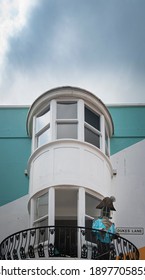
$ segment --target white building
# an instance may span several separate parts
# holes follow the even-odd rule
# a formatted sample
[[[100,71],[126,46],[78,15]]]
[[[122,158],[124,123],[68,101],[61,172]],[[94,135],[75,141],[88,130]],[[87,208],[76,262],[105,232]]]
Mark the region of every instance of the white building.
[[[13,235],[12,241],[7,241],[11,250],[7,247],[6,242],[2,242],[2,252],[10,258],[36,257],[47,257],[53,257],[59,255],[59,257],[78,257],[95,258],[94,255],[95,242],[91,229],[92,220],[100,215],[96,207],[100,201],[105,197],[114,195],[116,197],[115,208],[117,210],[113,218],[120,234],[130,233],[138,235],[141,229],[141,242],[137,241],[130,236],[127,238],[139,248],[144,247],[144,239],[143,234],[144,222],[142,223],[136,219],[138,201],[140,201],[140,197],[144,192],[143,185],[140,192],[137,197],[132,196],[135,188],[136,181],[140,180],[140,175],[133,177],[127,176],[130,172],[134,172],[134,157],[139,161],[141,151],[145,144],[144,140],[142,141],[110,156],[110,140],[114,132],[114,128],[113,119],[108,108],[94,94],[82,89],[68,86],[50,90],[37,98],[29,109],[26,123],[28,136],[31,138],[31,154],[28,160],[28,165],[25,173],[29,178],[29,194],[15,201],[18,208],[26,209],[19,216],[20,223],[15,232],[22,229],[22,232]],[[114,254],[121,257],[127,255],[128,258],[134,258],[131,251],[136,250],[132,243],[126,243],[124,252],[121,249],[121,244],[125,244],[125,240],[121,235],[114,242],[114,247],[117,243],[119,248]],[[128,200],[130,194],[132,197],[132,202],[135,206],[135,214],[132,213],[133,210],[125,207],[132,205]],[[65,242],[64,247],[60,248],[59,238],[64,238]],[[24,247],[28,234],[32,240]],[[13,225],[9,230],[8,235],[14,233]],[[12,201],[9,205],[9,210],[14,208]],[[1,213],[5,213],[7,203],[3,208]],[[36,253],[36,243],[40,245]],[[35,229],[26,231],[26,227]],[[63,248],[63,254],[59,253]],[[18,245],[11,245],[15,242]],[[143,173],[143,168],[139,171]],[[3,217],[1,221],[3,224]],[[27,209],[29,214],[26,213]]]

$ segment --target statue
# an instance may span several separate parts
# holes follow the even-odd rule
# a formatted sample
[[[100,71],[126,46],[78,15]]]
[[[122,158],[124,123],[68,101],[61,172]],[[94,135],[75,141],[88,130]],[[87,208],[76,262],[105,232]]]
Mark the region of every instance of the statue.
[[[92,229],[93,229],[96,234],[97,239],[98,243],[98,251],[101,257],[99,258],[102,259],[109,259],[110,255],[110,244],[113,238],[113,235],[111,235],[116,233],[115,224],[110,221],[111,217],[110,216],[110,211],[116,211],[113,205],[113,203],[115,200],[115,198],[113,197],[105,197],[99,204],[96,208],[99,209],[101,209],[101,216],[97,219],[93,220]],[[95,230],[99,230],[97,231],[95,232]],[[100,229],[100,233],[99,231]]]

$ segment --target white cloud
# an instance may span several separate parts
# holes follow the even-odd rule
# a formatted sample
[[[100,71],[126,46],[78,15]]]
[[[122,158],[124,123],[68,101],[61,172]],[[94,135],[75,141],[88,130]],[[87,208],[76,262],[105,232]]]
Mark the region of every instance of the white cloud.
[[[135,6],[133,10],[137,17],[133,16],[129,5],[126,14],[126,5],[122,5],[121,15],[117,21],[116,15],[120,15],[120,10],[116,4],[115,8],[112,0],[111,0],[110,13],[104,14],[104,5],[101,1],[99,8],[96,2],[82,6],[82,2],[89,3],[85,0],[80,1],[59,0],[0,0],[0,69],[1,73],[0,78],[0,94],[1,104],[31,104],[39,95],[53,87],[69,85],[81,87],[93,92],[105,103],[120,103],[127,102],[132,103],[145,102],[144,87],[145,89],[144,70],[145,58],[143,49],[145,38],[142,28],[144,21],[144,14],[140,12],[141,7],[136,15]],[[136,32],[132,32],[132,25],[135,17]],[[78,8],[76,13],[76,2]],[[95,11],[98,11],[97,16]]]
[[[0,7],[0,57],[0,69],[2,70],[6,58],[6,54],[9,49],[9,38],[10,38],[16,35],[25,26],[27,22],[27,18],[30,10],[37,2],[37,0],[1,0]]]
[[[52,45],[52,49],[53,53],[56,58],[56,61],[58,58],[61,62],[62,59],[63,61],[67,60],[67,64],[71,58],[71,61],[73,61],[73,58],[77,56],[78,50],[80,46],[81,43],[79,39],[79,32],[78,28],[75,23],[74,19],[70,17],[64,16],[60,21],[59,20],[55,26],[54,31],[55,36],[53,38]]]
[[[39,96],[49,89],[61,86],[77,86],[85,89],[93,93],[102,100],[105,104],[122,103],[145,103],[145,98],[144,93],[145,83],[139,81],[137,76],[135,80],[132,73],[125,71],[116,72],[110,69],[105,71],[92,71],[85,69],[85,71],[80,71],[80,69],[73,68],[71,71],[61,72],[58,70],[43,66],[45,67],[39,71],[39,69],[33,73],[23,73],[16,71],[14,74],[14,80],[10,87],[9,91],[1,97],[1,104],[18,105],[31,105],[35,100]],[[137,92],[140,91],[140,97],[138,98]]]

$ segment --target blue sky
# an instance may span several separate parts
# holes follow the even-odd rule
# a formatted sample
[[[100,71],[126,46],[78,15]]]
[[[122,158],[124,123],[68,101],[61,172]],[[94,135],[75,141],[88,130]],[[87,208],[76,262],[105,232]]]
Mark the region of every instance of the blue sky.
[[[96,95],[106,104],[121,103],[145,103],[145,1],[143,0],[30,0],[0,0],[0,23],[1,27],[0,36],[0,95],[1,105],[6,104],[10,105],[31,104],[40,95],[44,92],[54,87],[68,85],[81,87],[93,92]]]

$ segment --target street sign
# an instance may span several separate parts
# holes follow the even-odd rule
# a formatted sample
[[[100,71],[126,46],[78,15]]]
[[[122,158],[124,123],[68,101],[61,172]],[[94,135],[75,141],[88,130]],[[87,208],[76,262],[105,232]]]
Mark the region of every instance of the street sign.
[[[144,233],[144,228],[138,227],[118,227],[117,226],[116,231],[118,234],[131,235],[143,235]]]

